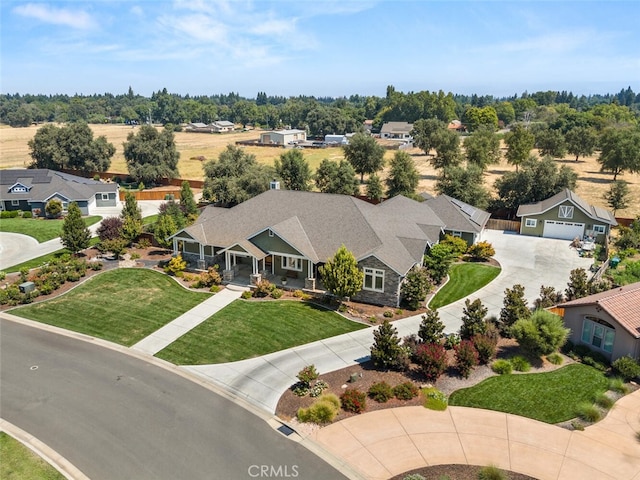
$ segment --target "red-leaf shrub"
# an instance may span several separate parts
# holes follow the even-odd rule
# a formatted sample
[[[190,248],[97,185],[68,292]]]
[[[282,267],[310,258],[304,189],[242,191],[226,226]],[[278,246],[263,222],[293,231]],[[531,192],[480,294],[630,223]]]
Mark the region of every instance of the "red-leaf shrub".
[[[356,389],[351,388],[347,388],[344,392],[340,397],[342,408],[346,411],[355,413],[359,413],[363,412],[366,408],[366,394]]]
[[[410,382],[405,382],[395,386],[393,390],[395,397],[400,400],[409,400],[415,397],[419,394],[419,389],[414,383]]]
[[[446,350],[443,345],[435,343],[425,343],[417,346],[415,356],[414,355],[415,360],[428,380],[434,382],[444,373],[447,367],[447,359]]]
[[[456,367],[463,378],[467,378],[475,366],[477,366],[479,362],[478,353],[471,341],[467,340],[463,340],[459,345],[454,348],[456,361]]]
[[[474,346],[478,353],[478,357],[480,364],[486,364],[493,359],[496,353],[497,341],[487,335],[477,334],[472,337],[472,342]]]

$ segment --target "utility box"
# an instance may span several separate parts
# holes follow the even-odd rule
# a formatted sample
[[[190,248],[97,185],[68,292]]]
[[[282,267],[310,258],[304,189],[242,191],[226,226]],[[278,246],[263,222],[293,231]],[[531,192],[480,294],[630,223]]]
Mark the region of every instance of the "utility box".
[[[25,282],[19,285],[19,291],[24,294],[29,293],[35,290],[35,286],[34,282],[28,281],[30,282]]]

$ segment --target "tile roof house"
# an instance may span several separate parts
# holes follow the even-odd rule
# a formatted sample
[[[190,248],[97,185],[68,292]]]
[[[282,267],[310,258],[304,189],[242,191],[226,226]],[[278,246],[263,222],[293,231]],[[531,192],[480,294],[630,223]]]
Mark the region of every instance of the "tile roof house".
[[[434,197],[424,192],[422,195],[425,199],[424,203],[430,207],[436,215],[445,221],[446,225],[443,233],[462,238],[466,241],[468,245],[472,245],[481,240],[486,224],[490,217],[490,213],[470,205],[466,203],[446,195],[441,195]]]
[[[305,289],[322,290],[318,278],[318,267],[331,258],[342,244],[354,254],[365,274],[363,289],[353,300],[374,304],[398,306],[400,299],[400,285],[411,267],[422,264],[425,249],[439,241],[444,223],[427,205],[399,196],[375,206],[351,196],[273,189],[229,209],[210,206],[206,208],[195,223],[172,236],[174,254],[180,254],[202,268],[215,264],[220,264],[225,281],[254,282],[264,277],[277,284],[279,279],[289,277],[301,282]]]
[[[640,360],[640,282],[635,283],[567,302],[558,306],[564,309],[564,323],[571,331],[569,339],[575,344],[583,344],[604,355],[612,361],[620,357],[627,355]]]
[[[0,210],[12,210],[31,211],[34,216],[46,217],[45,206],[48,201],[55,198],[61,201],[64,212],[70,202],[77,202],[83,215],[90,215],[96,207],[113,207],[117,205],[118,197],[118,183],[107,183],[48,169],[8,169],[0,171]]]
[[[526,235],[573,240],[578,236],[581,240],[589,236],[599,242],[604,241],[604,237],[609,235],[611,227],[618,225],[612,212],[590,204],[568,189],[564,190],[549,198],[535,204],[521,205],[518,209],[516,215],[521,218],[520,234]]]

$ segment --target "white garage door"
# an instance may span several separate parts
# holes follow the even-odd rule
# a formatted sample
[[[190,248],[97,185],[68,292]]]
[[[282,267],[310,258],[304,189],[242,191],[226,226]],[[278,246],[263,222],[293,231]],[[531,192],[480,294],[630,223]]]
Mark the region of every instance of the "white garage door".
[[[572,240],[577,237],[583,238],[585,224],[580,223],[545,220],[545,223],[542,237]]]

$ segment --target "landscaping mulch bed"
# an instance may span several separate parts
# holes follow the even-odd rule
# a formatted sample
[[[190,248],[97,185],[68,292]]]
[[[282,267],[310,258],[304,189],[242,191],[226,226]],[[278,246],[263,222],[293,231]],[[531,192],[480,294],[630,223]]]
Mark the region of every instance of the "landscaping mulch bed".
[[[410,474],[420,474],[427,480],[478,480],[478,473],[482,467],[471,465],[454,464],[452,465],[439,465],[417,469],[393,477],[389,480],[402,480]],[[502,470],[506,474],[509,480],[537,480],[536,478],[524,474]]]

